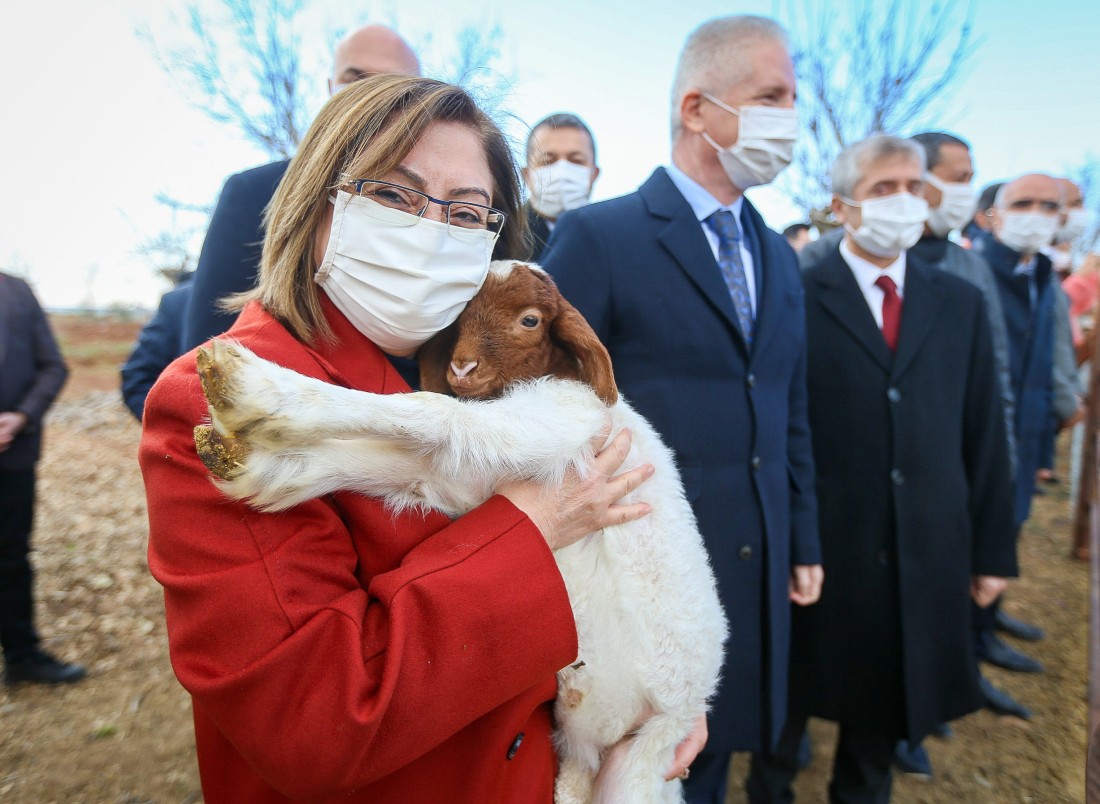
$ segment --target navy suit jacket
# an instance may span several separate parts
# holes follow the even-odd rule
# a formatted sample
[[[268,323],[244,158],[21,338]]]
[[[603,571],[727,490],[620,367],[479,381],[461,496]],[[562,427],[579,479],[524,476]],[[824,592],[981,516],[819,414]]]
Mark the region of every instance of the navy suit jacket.
[[[153,385],[167,366],[186,351],[183,340],[183,320],[190,300],[193,277],[191,273],[184,276],[177,285],[162,296],[155,314],[140,332],[137,343],[121,370],[121,388],[124,402],[135,417],[141,422],[146,397]]]
[[[734,306],[700,222],[664,170],[659,168],[634,194],[571,211],[560,218],[542,260],[565,296],[584,315],[610,352],[619,389],[673,449],[713,564],[730,626],[720,692],[712,707],[708,751],[755,750],[776,739],[785,718],[790,631],[789,575],[792,565],[820,563],[811,444],[807,421],[805,371],[806,349],[803,292],[796,255],[782,237],[768,229],[755,209],[745,200],[741,220],[753,250],[758,292],[754,345],[748,349],[736,322]]]
[[[0,272],[0,412],[19,412],[26,415],[28,421],[6,450],[0,452],[0,471],[25,471],[33,468],[40,455],[42,418],[59,393],[67,378],[68,371],[51,330],[46,316],[26,281]]]
[[[216,304],[226,296],[248,290],[255,285],[261,256],[263,233],[263,212],[270,201],[289,164],[288,159],[234,174],[226,180],[210,222],[194,276],[190,301],[183,324],[183,346],[186,351],[227,330],[235,320],[236,314],[223,311]]]

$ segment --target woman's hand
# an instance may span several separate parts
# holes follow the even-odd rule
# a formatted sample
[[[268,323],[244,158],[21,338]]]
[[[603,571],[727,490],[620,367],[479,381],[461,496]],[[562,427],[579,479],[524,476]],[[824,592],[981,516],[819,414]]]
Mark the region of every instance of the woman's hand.
[[[646,516],[651,509],[648,503],[619,504],[620,499],[636,489],[654,473],[654,466],[647,464],[617,475],[630,450],[631,433],[624,429],[594,458],[586,478],[582,479],[574,471],[568,474],[561,490],[552,490],[531,481],[516,481],[501,485],[496,492],[506,497],[534,522],[552,550],[563,548],[604,527],[625,523]],[[602,444],[607,434],[601,434],[594,439]]]
[[[676,748],[672,766],[664,777],[667,782],[675,778],[686,779],[691,764],[706,744],[708,733],[706,714],[701,714],[696,719],[691,732]]]

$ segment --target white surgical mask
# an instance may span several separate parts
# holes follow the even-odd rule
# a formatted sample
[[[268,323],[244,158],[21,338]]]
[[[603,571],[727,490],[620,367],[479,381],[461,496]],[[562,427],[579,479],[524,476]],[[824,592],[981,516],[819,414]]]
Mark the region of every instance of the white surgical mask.
[[[339,191],[333,202],[335,206],[326,253],[314,278],[349,321],[388,355],[411,356],[426,341],[453,322],[481,287],[486,277],[496,234],[486,229],[464,229],[422,217],[410,225],[410,214],[386,207],[370,199]]]
[[[554,221],[565,212],[587,204],[589,200],[592,180],[592,168],[563,159],[551,164],[531,170],[532,192],[530,204],[539,215]]]
[[[1067,273],[1071,272],[1073,268],[1073,260],[1071,251],[1050,247],[1043,249],[1043,252],[1051,261],[1053,269],[1058,272]]]
[[[790,164],[799,129],[798,112],[794,109],[759,106],[746,106],[736,110],[706,92],[703,96],[726,111],[739,117],[739,129],[737,142],[723,149],[704,131],[701,136],[717,151],[720,164],[733,184],[742,190],[769,183]]]
[[[932,234],[939,238],[944,238],[952,231],[960,228],[971,220],[976,209],[977,199],[971,183],[944,182],[933,174],[927,173],[924,178],[926,182],[941,192],[942,198],[938,206],[929,210],[927,223]]]
[[[1058,242],[1071,242],[1083,235],[1088,226],[1089,218],[1089,211],[1083,208],[1075,208],[1068,210],[1066,223],[1061,226],[1055,235]]]
[[[1031,254],[1038,252],[1050,244],[1059,225],[1058,216],[1031,212],[1001,212],[1001,227],[996,234],[1001,243],[1016,252]]]
[[[883,258],[892,258],[916,244],[922,233],[929,212],[926,200],[907,193],[898,193],[889,196],[867,199],[860,203],[841,197],[846,204],[861,209],[861,223],[859,229],[853,229],[846,223],[845,228],[852,236],[855,242],[870,254]]]

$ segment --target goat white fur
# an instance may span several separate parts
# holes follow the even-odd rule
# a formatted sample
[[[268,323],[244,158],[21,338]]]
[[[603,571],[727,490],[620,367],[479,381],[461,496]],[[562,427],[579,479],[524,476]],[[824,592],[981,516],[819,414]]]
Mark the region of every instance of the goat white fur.
[[[677,744],[688,735],[718,683],[726,625],[706,551],[670,452],[648,422],[620,398],[609,407],[583,382],[549,377],[511,384],[506,371],[481,382],[516,344],[505,330],[517,323],[519,338],[528,338],[532,314],[546,330],[561,316],[578,319],[591,338],[583,347],[607,352],[542,271],[529,265],[494,262],[489,282],[436,350],[451,365],[444,370],[452,390],[504,394],[492,400],[461,400],[435,393],[377,395],[340,388],[283,369],[230,342],[216,341],[199,358],[215,435],[241,459],[221,473],[225,494],[268,510],[279,510],[339,489],[380,496],[396,509],[425,505],[458,517],[487,499],[502,482],[520,477],[558,485],[570,467],[583,473],[593,454],[592,440],[611,420],[612,436],[624,427],[633,431],[632,447],[623,469],[653,463],[656,474],[632,496],[650,502],[653,512],[637,521],[607,528],[555,553],[572,605],[579,638],[579,663],[559,671],[555,740],[561,763],[554,796],[557,804],[669,804],[682,801],[681,783],[663,781]],[[485,317],[485,307],[507,289],[520,299],[515,322]],[[594,356],[578,354],[569,359],[582,377],[590,380]],[[608,367],[602,397],[617,397]],[[431,349],[423,352],[422,365],[433,361]],[[530,288],[543,300],[524,298]],[[607,750],[626,738],[610,757]]]

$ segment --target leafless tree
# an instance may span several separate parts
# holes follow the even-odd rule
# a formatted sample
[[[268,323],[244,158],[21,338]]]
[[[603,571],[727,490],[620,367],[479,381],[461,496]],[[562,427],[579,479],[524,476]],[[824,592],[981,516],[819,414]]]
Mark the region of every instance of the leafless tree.
[[[318,75],[303,76],[301,67],[302,41],[297,29],[309,0],[220,0],[200,3],[196,0],[187,0],[170,33],[156,36],[147,25],[136,31],[191,104],[214,120],[236,128],[245,139],[275,158],[291,157],[321,102]],[[427,74],[467,86],[490,111],[497,110],[513,77],[501,69],[503,33],[499,25],[483,21],[464,25],[457,33],[453,48],[440,47],[431,34],[422,37],[417,50],[426,57]],[[400,28],[400,22],[391,11],[389,22]],[[436,62],[443,66],[438,70],[429,69]]]
[[[1091,211],[1090,227],[1078,240],[1075,245],[1076,249],[1083,252],[1100,250],[1100,157],[1090,154],[1076,169],[1070,172],[1069,177],[1078,184],[1087,209]]]
[[[829,197],[829,170],[840,150],[873,133],[905,133],[914,125],[926,124],[950,97],[980,42],[975,38],[972,23],[973,0],[964,4],[943,0],[916,3],[909,0],[890,0],[885,3],[859,0],[843,15],[835,4],[788,0],[786,14],[800,94],[798,104],[803,128],[793,170],[779,185],[798,205],[808,210],[821,206]]]

